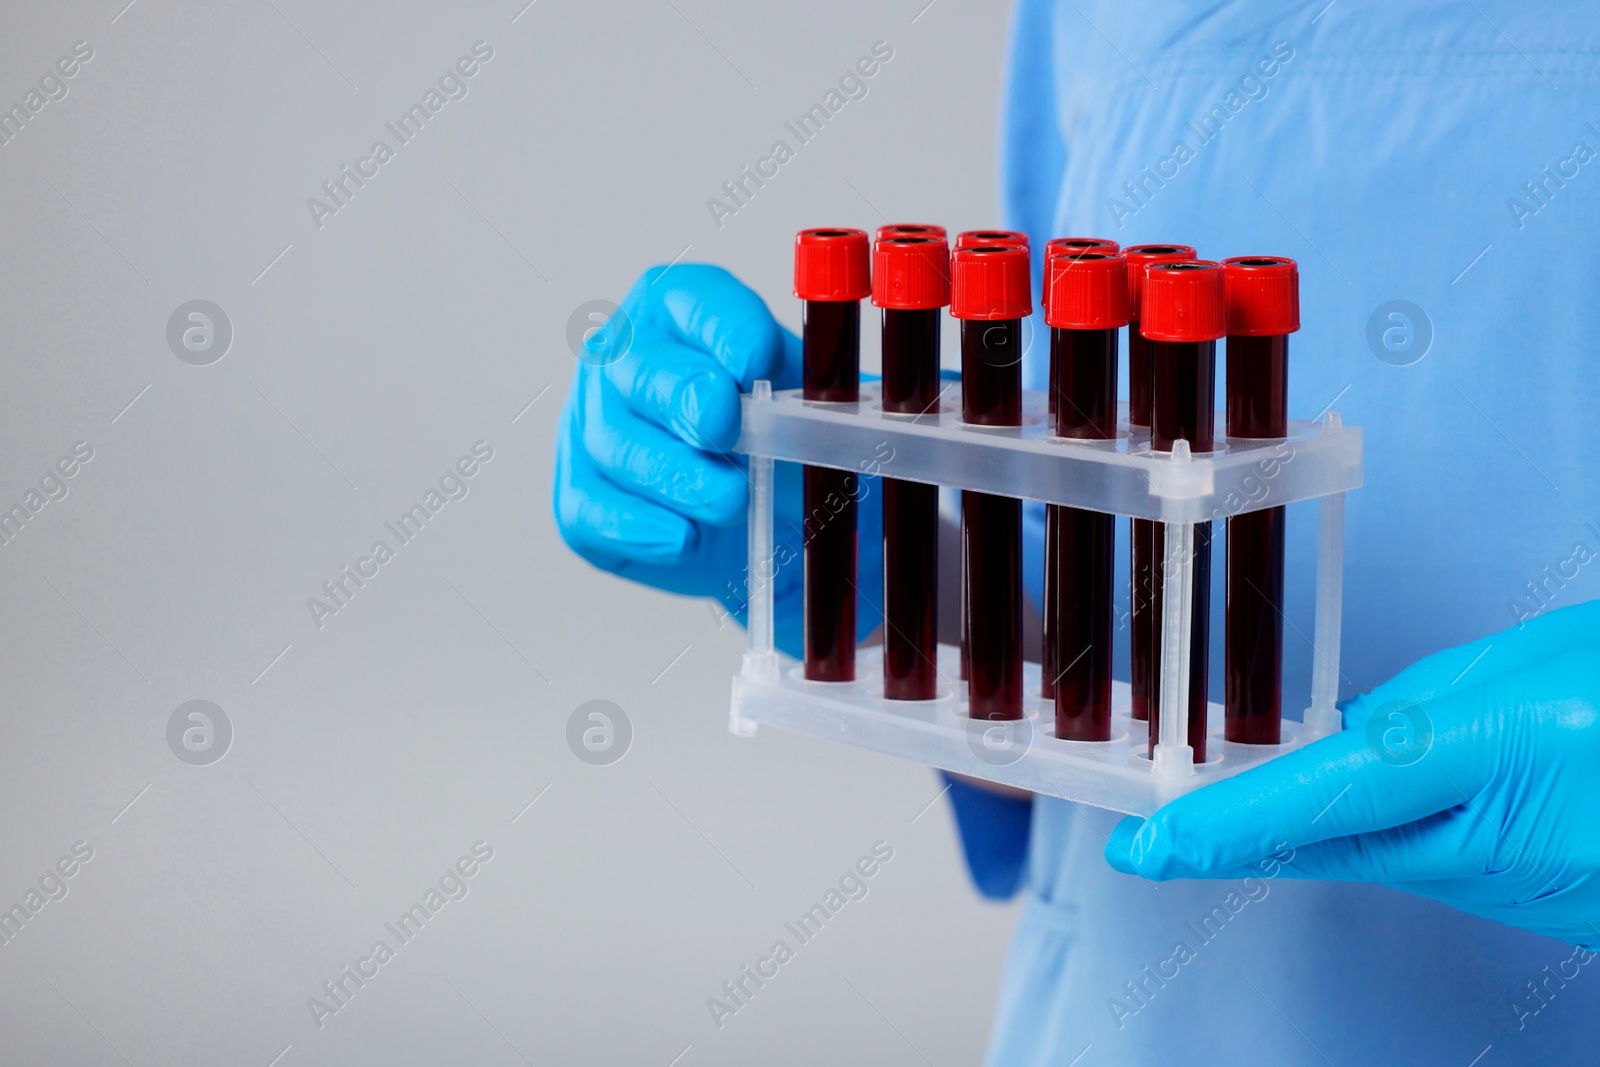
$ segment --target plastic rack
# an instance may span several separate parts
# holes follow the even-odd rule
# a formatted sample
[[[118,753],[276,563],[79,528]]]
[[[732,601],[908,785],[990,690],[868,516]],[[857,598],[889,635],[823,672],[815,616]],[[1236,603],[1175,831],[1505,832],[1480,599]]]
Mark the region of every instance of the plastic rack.
[[[1024,393],[1023,426],[1000,428],[962,423],[959,384],[949,383],[936,410],[914,417],[883,412],[876,386],[864,383],[857,403],[817,403],[759,380],[743,401],[742,433],[734,449],[750,457],[748,649],[733,681],[730,730],[751,737],[762,724],[906,759],[982,779],[1130,814],[1147,815],[1176,796],[1234,774],[1341,729],[1337,697],[1342,581],[1344,494],[1362,485],[1362,434],[1330,411],[1317,422],[1291,420],[1287,438],[1231,442],[1219,434],[1214,452],[1192,455],[1181,440],[1170,453],[1153,453],[1143,429],[1129,430],[1124,404],[1115,441],[1078,441],[1053,437],[1042,391]],[[1035,697],[1016,722],[972,720],[967,714],[956,648],[939,646],[940,695],[932,701],[892,701],[882,698],[881,650],[860,649],[855,682],[808,682],[799,666],[776,653],[773,635],[773,462],[779,460],[860,472],[872,465],[885,476],[1159,521],[1165,524],[1160,731],[1152,760],[1148,755],[1148,723],[1130,718],[1126,683],[1115,683],[1112,741],[1084,742],[1055,739],[1053,706]],[[1303,724],[1284,719],[1281,745],[1246,745],[1224,741],[1222,708],[1213,703],[1207,721],[1214,725],[1205,763],[1195,765],[1186,738],[1193,524],[1311,499],[1320,500],[1312,686]],[[1039,693],[1039,665],[1025,665],[1026,692]]]

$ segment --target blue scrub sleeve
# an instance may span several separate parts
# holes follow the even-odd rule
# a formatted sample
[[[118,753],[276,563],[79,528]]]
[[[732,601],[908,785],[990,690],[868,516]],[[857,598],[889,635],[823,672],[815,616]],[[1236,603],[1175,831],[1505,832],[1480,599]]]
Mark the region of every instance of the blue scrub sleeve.
[[[970,877],[979,893],[988,900],[1002,901],[1013,898],[1024,883],[1033,803],[1030,799],[1020,800],[971,785],[948,774],[939,772],[949,787],[948,792]]]

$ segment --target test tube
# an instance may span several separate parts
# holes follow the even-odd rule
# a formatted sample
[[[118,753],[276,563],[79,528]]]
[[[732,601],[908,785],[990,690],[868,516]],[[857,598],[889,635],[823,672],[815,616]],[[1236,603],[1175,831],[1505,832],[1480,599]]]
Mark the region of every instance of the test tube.
[[[808,466],[804,468],[803,601],[804,676],[810,681],[847,682],[855,679],[857,515],[860,475],[854,472]],[[859,399],[860,300],[870,294],[868,235],[859,229],[827,228],[800,231],[795,244],[795,296],[803,301],[803,398],[810,402],[853,403]]]
[[[1226,522],[1224,735],[1228,741],[1252,744],[1280,744],[1284,589],[1285,509],[1282,505],[1229,517]],[[1260,256],[1231,258],[1223,262],[1227,318],[1226,373],[1226,435],[1231,439],[1280,439],[1287,436],[1287,336],[1300,328],[1297,263],[1289,258]]]
[[[1154,452],[1171,452],[1177,439],[1185,440],[1192,454],[1215,450],[1215,343],[1226,333],[1223,269],[1217,262],[1190,260],[1148,265],[1142,293],[1141,329],[1152,345],[1150,445]],[[1211,523],[1194,523],[1189,661],[1188,723],[1187,740],[1197,764],[1206,759],[1210,583]],[[1158,739],[1161,678],[1158,656],[1153,659],[1149,738],[1152,756]],[[1160,649],[1163,570],[1159,563],[1153,569],[1153,648]],[[1164,539],[1161,527],[1155,527],[1155,560],[1163,559]]]
[[[1047,608],[1044,661],[1049,665],[1057,739],[1103,742],[1111,738],[1111,646],[1113,619],[1112,577],[1115,515],[1050,504],[1047,508],[1047,543],[1052,525],[1056,535],[1047,564]],[[1126,258],[1120,254],[1091,251],[1054,257],[1046,266],[1046,321],[1051,329],[1052,394],[1057,397],[1054,430],[1057,437],[1082,440],[1112,440],[1117,435],[1117,331],[1129,321]]]
[[[968,491],[963,493],[963,550],[967,624],[969,715],[976,719],[1013,720],[1022,718],[1022,548],[1020,499]],[[1029,254],[1026,246],[993,244],[962,249],[953,256],[951,314],[961,322],[963,421],[972,425],[1002,427],[1021,425],[1022,323],[1032,312]]]
[[[884,578],[884,696],[892,700],[931,700],[937,696],[937,645],[936,612],[938,565],[938,486],[887,477],[882,479]],[[872,301],[882,312],[882,406],[887,413],[917,417],[937,409],[939,394],[941,311],[949,302],[949,251],[941,233],[879,237],[874,246],[872,268]],[[903,231],[912,227],[884,227]]]
[[[1157,524],[1149,520],[1131,518],[1129,587],[1131,716],[1138,720],[1149,719],[1149,710],[1158,702],[1159,692],[1150,687],[1158,669],[1159,653],[1152,627],[1160,611],[1160,603],[1152,600],[1155,569],[1159,567],[1161,557],[1156,548]],[[1151,343],[1141,334],[1140,319],[1143,283],[1148,266],[1153,263],[1194,260],[1197,254],[1191,246],[1171,244],[1138,245],[1126,249],[1130,315],[1127,336],[1129,399],[1128,419],[1130,427],[1148,429],[1151,423],[1150,376],[1151,376]]]
[[[1055,576],[1058,536],[1057,516],[1053,509],[1047,509],[1045,520],[1043,635],[1041,650],[1041,697],[1047,700],[1053,699],[1055,681],[1058,671],[1054,658],[1053,623],[1056,614],[1055,599],[1058,586]],[[1043,276],[1043,303],[1049,308],[1051,276],[1050,263],[1058,256],[1093,251],[1115,254],[1119,249],[1118,243],[1107,239],[1070,237],[1049,239],[1046,244],[1046,264]],[[1046,388],[1048,413],[1053,418],[1056,413],[1056,346],[1051,343]]]
[[[1049,239],[1046,244],[1046,261],[1043,280],[1042,298],[1047,310],[1049,306],[1051,278],[1050,264],[1057,256],[1078,254],[1091,251],[1112,254],[1118,253],[1120,247],[1117,242],[1108,239],[1069,237]],[[1047,387],[1049,415],[1055,415],[1056,391],[1052,385]],[[1053,383],[1055,379],[1055,355],[1053,347],[1047,381]]]
[[[986,245],[1015,245],[1025,249],[1029,247],[1029,237],[1021,231],[997,230],[973,230],[958,233],[954,249],[959,252],[966,249]]]
[[[1029,237],[1021,231],[997,230],[971,230],[958,233],[955,243],[955,251],[987,245],[1012,245],[1027,249],[1029,245]],[[959,677],[964,680],[968,679],[969,661],[969,633],[970,625],[967,595],[968,581],[965,569],[966,554],[963,547],[963,553],[960,601],[960,644]],[[963,503],[960,526],[960,542],[966,545],[968,524],[966,510]]]

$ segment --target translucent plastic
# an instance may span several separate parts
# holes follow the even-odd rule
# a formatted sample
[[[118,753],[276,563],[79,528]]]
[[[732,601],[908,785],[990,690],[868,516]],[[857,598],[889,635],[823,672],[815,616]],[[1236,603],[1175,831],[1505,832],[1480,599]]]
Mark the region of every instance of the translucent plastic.
[[[753,681],[776,681],[779,676],[780,660],[774,646],[774,600],[773,587],[774,543],[772,499],[774,471],[771,457],[750,457],[749,472],[751,490],[747,538],[748,560],[746,581],[748,646],[743,658],[742,676]],[[739,736],[755,736],[756,722],[743,717],[737,699],[730,710],[730,731]],[[765,400],[771,397],[770,381],[760,380],[754,383],[753,397]]]
[[[1311,705],[1304,714],[1305,728],[1312,738],[1329,735],[1342,729],[1342,714],[1337,707],[1342,611],[1342,574],[1344,531],[1344,496],[1339,492],[1322,498],[1320,508],[1316,619],[1313,639],[1314,653]],[[1343,431],[1338,413],[1329,411],[1323,418],[1323,430],[1335,436]]]
[[[1024,394],[1024,427],[976,430],[961,424],[954,387],[943,397],[940,413],[917,417],[884,415],[873,386],[864,385],[858,405],[813,405],[759,383],[745,402],[745,424],[737,449],[751,457],[750,587],[751,633],[743,671],[734,679],[730,724],[734,732],[749,737],[761,723],[1009,785],[1132,814],[1148,815],[1171,798],[1240,771],[1340,728],[1337,699],[1344,493],[1361,485],[1361,434],[1330,413],[1319,423],[1291,422],[1285,441],[1232,444],[1220,436],[1212,453],[1192,455],[1182,441],[1167,455],[1151,455],[1143,431],[1131,435],[1124,419],[1115,442],[1069,442],[1048,436],[1043,393]],[[1008,722],[970,720],[957,647],[938,646],[938,698],[927,701],[885,700],[880,649],[859,648],[854,682],[808,682],[801,668],[772,651],[770,568],[772,498],[772,458],[860,471],[867,469],[908,479],[1164,521],[1162,658],[1164,662],[1159,742],[1148,756],[1148,724],[1130,718],[1128,685],[1114,683],[1111,741],[1058,740],[1052,703],[1039,699],[1039,666],[1024,666],[1024,718]],[[1193,764],[1186,694],[1194,524],[1316,497],[1320,498],[1314,679],[1305,725],[1285,720],[1279,745],[1237,744],[1224,740],[1222,707],[1209,705],[1205,762]]]
[[[874,463],[878,472],[892,477],[1168,522],[1206,521],[1359,488],[1362,476],[1361,430],[1291,420],[1285,440],[1235,442],[1217,434],[1214,452],[1196,455],[1185,465],[1149,452],[1144,431],[1130,432],[1124,405],[1119,413],[1118,436],[1114,441],[1066,441],[1051,434],[1044,392],[1024,393],[1021,427],[974,427],[962,423],[960,386],[950,382],[936,411],[917,417],[884,413],[876,383],[864,383],[857,404],[808,404],[794,391],[776,392],[769,401],[745,396],[739,452],[854,471]]]
[[[1098,743],[1056,740],[1051,703],[1029,696],[1023,720],[991,721],[969,719],[957,674],[957,647],[939,645],[940,698],[932,701],[893,701],[882,698],[881,649],[860,648],[855,683],[807,682],[798,665],[787,660],[779,678],[765,680],[742,673],[733,679],[733,704],[740,723],[765,725],[1036,792],[1131,814],[1148,815],[1172,798],[1301,746],[1301,724],[1284,721],[1283,744],[1276,746],[1232,744],[1223,740],[1221,706],[1212,705],[1210,719],[1218,726],[1209,739],[1207,763],[1192,764],[1185,745],[1166,773],[1156,774],[1147,753],[1147,724],[1128,717],[1128,685],[1113,682],[1112,740]],[[1039,664],[1024,664],[1025,692],[1038,692]],[[1157,747],[1157,762],[1164,763],[1165,746]]]
[[[1191,659],[1189,652],[1192,635],[1195,549],[1194,525],[1178,523],[1164,527],[1163,592],[1161,598],[1161,624],[1162,640],[1157,743],[1150,746],[1150,755],[1163,772],[1187,777],[1194,761],[1196,750],[1189,742],[1192,726],[1190,722],[1191,703],[1189,699]]]

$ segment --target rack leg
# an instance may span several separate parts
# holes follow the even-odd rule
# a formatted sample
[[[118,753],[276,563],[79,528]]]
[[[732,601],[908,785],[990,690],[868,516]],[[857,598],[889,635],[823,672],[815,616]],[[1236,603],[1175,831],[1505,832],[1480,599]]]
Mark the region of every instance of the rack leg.
[[[1186,523],[1165,523],[1161,605],[1162,617],[1161,649],[1162,665],[1159,701],[1158,733],[1152,755],[1154,773],[1159,777],[1181,777],[1194,775],[1194,749],[1187,743],[1189,709],[1191,628],[1193,612],[1194,525]]]
[[[1342,576],[1345,502],[1343,492],[1322,498],[1320,505],[1320,520],[1311,704],[1304,716],[1304,732],[1308,741],[1338,732],[1342,727],[1342,714],[1336,706],[1340,676],[1339,666],[1342,617]]]
[[[748,510],[747,575],[747,650],[743,656],[742,677],[755,681],[775,681],[779,676],[779,662],[774,643],[773,571],[775,567],[773,518],[774,462],[770,457],[752,456],[749,465],[750,489]],[[755,737],[757,724],[738,712],[738,682],[736,678],[734,703],[730,710],[729,730],[737,736]],[[771,398],[771,381],[759,380],[754,383],[752,397],[759,400]]]

